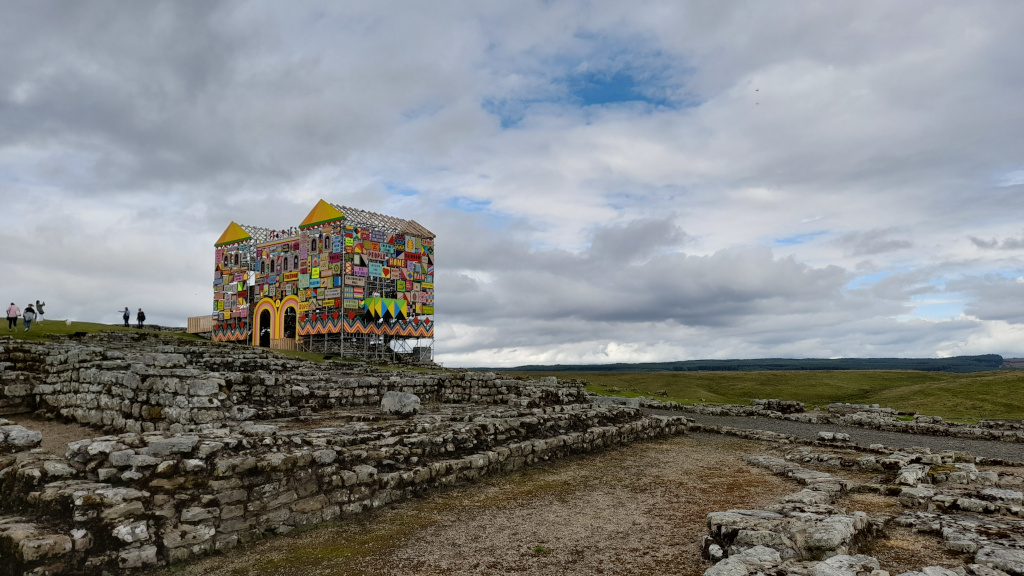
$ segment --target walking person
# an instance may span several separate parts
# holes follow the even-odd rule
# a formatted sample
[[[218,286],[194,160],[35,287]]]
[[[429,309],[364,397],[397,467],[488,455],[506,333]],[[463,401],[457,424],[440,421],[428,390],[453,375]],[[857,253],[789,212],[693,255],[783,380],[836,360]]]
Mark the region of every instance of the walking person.
[[[44,310],[45,302],[40,302],[42,301],[37,300],[35,304],[35,308],[37,316],[38,316],[37,320],[40,325],[44,322]]]
[[[18,317],[21,313],[20,309],[12,302],[10,307],[6,310],[9,329],[9,331],[16,330],[17,326],[17,321]]]
[[[138,329],[144,329],[144,322],[146,318],[144,311],[140,308],[139,308],[136,316]]]
[[[37,316],[32,304],[28,304],[22,316],[24,321],[24,331],[27,332],[29,331],[32,323],[36,318]]]
[[[129,308],[126,306],[124,310],[122,315],[124,324],[124,327],[129,327],[129,323],[131,315]]]

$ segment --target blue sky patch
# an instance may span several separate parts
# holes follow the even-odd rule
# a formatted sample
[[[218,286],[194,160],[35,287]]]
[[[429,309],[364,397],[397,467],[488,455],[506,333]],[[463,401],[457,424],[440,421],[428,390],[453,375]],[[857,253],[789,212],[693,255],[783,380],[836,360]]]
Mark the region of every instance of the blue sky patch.
[[[1006,187],[1020,185],[1024,184],[1024,169],[1008,172],[996,178],[996,186],[1001,187]]]
[[[572,98],[585,106],[601,105],[630,102],[641,102],[657,106],[668,106],[672,103],[666,98],[665,90],[659,90],[658,82],[646,83],[640,81],[633,73],[619,71],[611,74],[600,72],[587,72],[567,78],[567,87]]]
[[[578,32],[574,35],[584,49],[570,54],[553,54],[538,61],[539,67],[517,72],[531,79],[521,85],[531,87],[518,93],[482,99],[481,106],[484,110],[499,117],[503,128],[516,128],[531,109],[548,104],[581,108],[623,104],[637,104],[649,108],[648,114],[658,108],[674,109],[699,106],[702,101],[685,92],[685,85],[695,71],[677,56],[664,53],[647,38],[607,35]]]
[[[851,290],[861,289],[866,288],[891,275],[892,271],[883,271],[859,276],[848,282],[845,288]]]
[[[828,233],[827,231],[816,231],[807,233],[793,235],[788,237],[776,238],[772,241],[775,246],[790,246],[804,244]]]
[[[481,200],[464,197],[453,197],[444,201],[445,207],[451,209],[464,212],[475,213],[487,212],[490,208],[491,200]]]
[[[420,192],[414,188],[394,183],[385,183],[384,186],[387,191],[399,195],[408,197],[417,196]]]

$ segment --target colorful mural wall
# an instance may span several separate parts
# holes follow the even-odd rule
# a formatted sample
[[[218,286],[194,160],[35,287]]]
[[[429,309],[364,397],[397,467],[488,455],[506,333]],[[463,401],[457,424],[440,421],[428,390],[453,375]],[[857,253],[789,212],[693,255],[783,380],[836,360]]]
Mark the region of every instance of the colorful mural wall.
[[[253,238],[240,226],[232,222],[215,245],[215,273],[213,283],[214,296],[213,305],[214,327],[211,338],[216,341],[232,341],[247,340],[252,332],[249,320],[249,292],[248,288],[255,244]]]
[[[259,239],[233,222],[217,242],[214,287],[215,339],[223,341],[251,339],[253,345],[316,334],[375,334],[416,338],[433,338],[434,274],[434,235],[413,222],[350,209],[364,218],[350,218],[338,208],[321,200],[298,227],[274,232],[259,228]],[[377,217],[384,225],[362,222],[370,217]]]

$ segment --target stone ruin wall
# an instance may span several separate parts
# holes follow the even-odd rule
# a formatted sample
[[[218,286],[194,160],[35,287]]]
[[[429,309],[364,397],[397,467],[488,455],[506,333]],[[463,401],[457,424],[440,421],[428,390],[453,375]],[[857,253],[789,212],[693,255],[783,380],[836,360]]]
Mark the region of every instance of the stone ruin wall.
[[[500,380],[492,373],[452,372],[384,375],[361,366],[332,363],[329,368],[287,358],[246,346],[215,345],[199,342],[157,340],[155,345],[145,335],[107,333],[79,342],[68,340],[48,345],[0,339],[0,414],[40,410],[55,417],[117,431],[137,432],[168,431],[176,432],[197,431],[249,420],[307,416],[326,409],[349,406],[377,406],[387,390],[414,393],[424,400],[444,403],[513,404],[526,407],[555,403],[587,402],[583,385],[553,385],[553,377],[529,385],[519,380]]]
[[[132,336],[109,335],[42,345],[0,340],[0,384],[8,411],[31,410],[108,429],[113,435],[71,442],[63,456],[32,449],[40,439],[20,426],[0,426],[0,558],[0,574],[76,574],[123,573],[171,564],[373,508],[490,474],[511,471],[537,462],[686,431],[683,417],[646,416],[635,407],[591,405],[580,384],[561,384],[553,379],[526,382],[477,373],[388,373],[357,366],[334,371],[249,348]],[[433,404],[429,413],[398,420],[373,409],[386,391],[412,392]],[[323,421],[325,409],[341,408],[339,417]],[[270,424],[266,419],[288,417]]]
[[[843,446],[841,434],[823,432],[817,442],[766,432],[697,425],[681,417],[646,416],[639,407],[667,408],[711,414],[768,416],[823,424],[851,424],[874,428],[1021,442],[1021,424],[996,422],[965,426],[919,415],[913,422],[898,420],[894,411],[873,406],[834,405],[826,413],[805,413],[799,403],[765,400],[750,406],[683,406],[640,399],[607,398],[595,403],[579,384],[499,379],[492,374],[381,372],[359,366],[330,365],[334,370],[288,359],[256,349],[142,337],[131,334],[36,345],[0,339],[0,412],[34,411],[106,428],[114,434],[71,443],[63,456],[30,449],[39,443],[38,433],[0,422],[0,575],[126,573],[180,562],[409,498],[443,487],[577,453],[691,430],[723,433],[788,445]],[[707,575],[727,574],[738,567],[816,573],[820,566],[846,562],[866,573],[877,567],[875,559],[854,553],[882,529],[880,519],[836,509],[836,497],[854,488],[829,476],[762,455],[747,461],[799,480],[807,487],[765,511],[732,511],[709,514],[705,556],[714,563]],[[983,526],[1004,528],[1008,517],[1024,517],[1019,489],[1010,490],[999,476],[960,462],[959,455],[902,455],[889,447],[871,447],[878,455],[841,463],[866,471],[898,470],[892,485],[858,487],[897,497],[907,512],[891,522],[934,522],[952,550],[973,555],[975,562],[957,576],[1003,576],[982,568],[997,566],[1009,574],[1024,574],[1024,540],[990,541],[985,531],[974,535],[954,517],[935,517],[933,512],[944,508],[992,516]],[[383,418],[375,408],[386,391],[415,392],[431,406],[431,412],[406,419]],[[919,483],[947,467],[950,483],[960,474],[968,487],[951,493]],[[317,422],[331,408],[345,409],[344,420]]]

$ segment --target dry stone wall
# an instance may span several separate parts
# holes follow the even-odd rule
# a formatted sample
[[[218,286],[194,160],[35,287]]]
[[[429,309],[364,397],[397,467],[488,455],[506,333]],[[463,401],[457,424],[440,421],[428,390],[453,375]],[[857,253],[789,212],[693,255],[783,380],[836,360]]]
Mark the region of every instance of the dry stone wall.
[[[937,535],[948,552],[961,558],[963,565],[955,569],[927,566],[900,576],[1024,576],[1024,510],[1021,506],[1024,475],[1014,468],[1002,471],[978,469],[969,453],[949,451],[937,453],[892,451],[884,455],[866,454],[859,449],[824,449],[820,446],[803,446],[788,450],[784,458],[769,455],[745,456],[750,464],[793,479],[804,487],[764,510],[732,510],[708,514],[707,522],[709,533],[704,542],[704,554],[711,563],[704,576],[738,576],[761,573],[818,576],[889,576],[877,559],[869,555],[872,541],[894,526],[910,528],[919,533]],[[903,513],[870,514],[846,508],[843,498],[850,491],[874,493],[896,499]],[[839,477],[821,468],[879,473],[871,482],[856,482]]]
[[[318,411],[345,406],[377,406],[387,391],[414,393],[424,401],[529,406],[585,402],[583,385],[560,385],[552,378],[528,382],[497,378],[493,373],[445,372],[415,374],[375,371],[364,366],[333,363],[326,366],[295,360],[250,347],[182,340],[138,333],[104,333],[77,340],[68,339],[50,344],[27,343],[0,338],[0,391],[0,405],[12,411],[41,410],[54,416],[117,431],[145,432],[158,431],[183,432],[210,429],[245,420],[308,416]]]
[[[560,383],[554,378],[531,381],[504,380],[487,373],[385,372],[357,365],[320,365],[290,360],[258,350],[221,344],[186,343],[148,335],[114,335],[45,344],[0,343],[5,380],[28,383],[30,394],[19,396],[27,409],[105,428],[113,434],[69,443],[65,454],[52,454],[28,444],[0,444],[0,575],[126,573],[180,562],[273,535],[372,509],[446,486],[548,460],[686,431],[685,417],[652,416],[628,406],[590,404],[581,383]],[[389,416],[379,409],[382,397],[413,393],[422,400],[419,415]],[[9,430],[0,422],[5,438],[33,436],[29,430]]]
[[[752,405],[710,405],[702,404],[684,405],[673,402],[663,402],[646,398],[631,398],[632,405],[650,408],[719,416],[755,416],[824,425],[839,425],[860,427],[884,431],[937,436],[946,436],[973,439],[1024,443],[1024,421],[1014,420],[984,420],[973,424],[946,422],[941,417],[903,414],[893,409],[876,405],[836,404],[829,405],[827,412],[805,412],[802,403],[776,400],[754,400]]]

